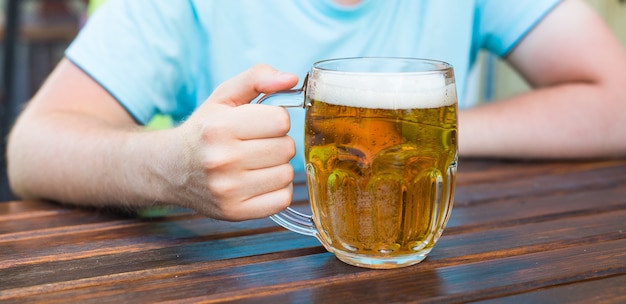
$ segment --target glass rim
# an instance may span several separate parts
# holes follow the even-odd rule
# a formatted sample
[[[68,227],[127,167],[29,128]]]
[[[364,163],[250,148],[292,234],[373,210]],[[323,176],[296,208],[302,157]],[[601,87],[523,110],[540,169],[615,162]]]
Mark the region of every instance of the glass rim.
[[[453,70],[453,66],[449,63],[441,60],[424,58],[410,57],[346,57],[342,58],[334,58],[321,60],[314,63],[312,69],[323,72],[336,73],[372,74],[373,75],[378,74],[382,75],[387,74],[427,74],[436,73],[434,74],[444,73]],[[371,70],[365,71],[334,68],[328,67],[333,64],[350,63],[353,62],[359,62],[382,63],[386,62],[395,63],[402,63],[402,62],[415,65],[414,69],[403,71],[377,71]]]

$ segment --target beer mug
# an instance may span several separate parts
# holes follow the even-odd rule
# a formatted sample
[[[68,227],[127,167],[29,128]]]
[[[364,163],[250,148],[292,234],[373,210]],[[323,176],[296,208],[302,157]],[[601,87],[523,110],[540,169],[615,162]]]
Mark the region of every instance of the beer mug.
[[[307,76],[301,89],[284,91],[264,96],[257,102],[286,106],[297,106],[306,108],[305,129],[305,164],[312,216],[305,215],[290,208],[270,217],[277,223],[292,231],[317,237],[326,249],[348,264],[364,267],[382,269],[402,267],[418,263],[426,257],[441,235],[449,217],[453,203],[458,154],[457,141],[457,99],[453,68],[448,63],[432,60],[405,58],[344,58],[316,62]],[[291,104],[284,97],[295,97],[297,101]]]

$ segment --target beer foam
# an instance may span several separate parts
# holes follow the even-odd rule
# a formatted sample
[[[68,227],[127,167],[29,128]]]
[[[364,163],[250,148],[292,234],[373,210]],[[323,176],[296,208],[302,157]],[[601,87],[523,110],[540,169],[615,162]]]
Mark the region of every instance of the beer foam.
[[[325,71],[314,75],[308,93],[311,99],[320,100],[332,104],[346,106],[380,109],[402,109],[433,108],[452,105],[457,102],[456,89],[453,83],[446,85],[445,76],[441,74],[397,73],[337,73]]]

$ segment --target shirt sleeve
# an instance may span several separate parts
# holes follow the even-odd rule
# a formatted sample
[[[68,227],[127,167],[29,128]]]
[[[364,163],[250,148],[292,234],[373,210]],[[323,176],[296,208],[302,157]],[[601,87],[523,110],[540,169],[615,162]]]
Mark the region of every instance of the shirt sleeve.
[[[505,57],[552,9],[562,1],[558,0],[524,1],[517,0],[477,0],[478,28],[479,47],[487,50],[499,56]]]
[[[197,72],[200,43],[195,13],[188,1],[156,0],[146,1],[110,0],[93,14],[77,37],[65,52],[66,57],[82,69],[118,100],[139,123],[147,123],[154,114],[165,113],[178,120],[190,114],[196,106],[196,101],[194,79]]]

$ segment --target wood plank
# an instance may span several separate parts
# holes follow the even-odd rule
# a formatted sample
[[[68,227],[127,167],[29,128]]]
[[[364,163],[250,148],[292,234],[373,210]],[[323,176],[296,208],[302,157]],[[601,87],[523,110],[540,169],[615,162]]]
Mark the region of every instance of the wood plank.
[[[39,284],[48,284],[60,281],[80,279],[97,276],[105,276],[121,272],[127,272],[197,263],[208,263],[215,262],[220,265],[225,260],[229,260],[260,255],[279,253],[313,248],[315,252],[325,252],[315,238],[304,236],[289,232],[281,232],[250,236],[235,237],[218,240],[178,244],[158,243],[143,243],[139,240],[132,240],[125,246],[120,245],[113,248],[103,247],[91,250],[82,251],[80,245],[60,247],[47,254],[37,257],[25,257],[18,259],[0,261],[0,285],[2,289],[16,288],[20,286],[31,286]],[[47,273],[57,273],[54,277],[46,276]],[[57,250],[68,250],[68,252],[58,252]]]
[[[11,266],[28,265],[51,261],[63,261],[82,258],[103,256],[123,252],[132,252],[153,250],[159,248],[166,250],[173,247],[182,247],[190,245],[202,246],[207,243],[220,241],[227,244],[241,238],[258,236],[260,238],[276,237],[271,233],[286,233],[303,238],[308,238],[285,230],[267,219],[238,223],[216,222],[206,219],[199,219],[194,221],[154,223],[132,222],[127,225],[121,225],[117,223],[107,229],[94,229],[88,225],[83,225],[76,228],[74,233],[58,234],[53,239],[49,236],[46,240],[47,246],[41,247],[42,238],[38,238],[3,242],[0,248],[0,269]],[[90,230],[80,230],[83,226]],[[291,236],[285,238],[291,239]]]
[[[458,185],[489,183],[506,179],[515,179],[539,176],[542,175],[555,175],[553,174],[565,175],[572,173],[610,167],[622,166],[626,164],[626,160],[602,160],[589,162],[585,161],[551,161],[547,162],[535,161],[511,160],[477,160],[465,160],[461,159],[459,162],[457,181]]]
[[[517,225],[525,223],[538,222],[560,218],[616,211],[626,209],[626,183],[618,187],[570,192],[561,192],[550,196],[532,197],[523,196],[503,199],[497,199],[470,207],[454,205],[445,233],[452,234],[462,231],[481,229],[489,229],[493,227],[501,227],[505,225]],[[597,200],[602,196],[602,204]]]
[[[31,286],[31,290],[21,292],[33,292],[33,286],[66,286],[59,282],[82,280],[90,285],[100,277],[106,278],[120,272],[125,273],[126,287],[130,288],[135,280],[147,280],[157,285],[164,273],[184,275],[190,270],[185,266],[197,264],[192,271],[204,271],[215,270],[216,264],[222,264],[224,259],[242,259],[235,265],[256,268],[259,261],[248,259],[261,254],[277,254],[281,252],[294,251],[293,255],[288,254],[282,258],[288,259],[299,257],[295,251],[308,248],[319,254],[324,252],[315,239],[302,236],[289,232],[275,234],[254,236],[181,245],[171,244],[149,245],[138,240],[127,240],[129,244],[136,244],[135,248],[118,248],[110,252],[77,252],[64,259],[63,254],[50,255],[50,259],[29,263],[10,261],[13,266],[0,271],[0,278],[10,276],[11,280],[0,284],[9,288]],[[608,214],[602,214],[496,229],[489,231],[478,231],[450,236],[445,235],[426,261],[417,267],[445,267],[502,258],[542,252],[551,250],[586,246],[590,243],[599,243],[626,238],[623,220],[626,215],[625,210]],[[62,274],[50,278],[42,274],[60,271],[64,270]],[[263,262],[279,262],[276,260],[263,260]],[[72,287],[82,287],[78,283]]]
[[[349,266],[337,261],[328,253],[257,264],[253,266],[235,266],[208,272],[201,271],[176,275],[158,279],[153,278],[113,284],[105,284],[33,295],[32,300],[43,300],[54,303],[71,298],[77,301],[103,301],[128,301],[134,298],[149,302],[160,300],[214,301],[218,300],[278,303],[285,302],[339,302],[343,303],[376,302],[403,302],[425,300],[434,303],[463,302],[494,298],[552,286],[556,286],[584,280],[602,279],[626,273],[626,255],[623,251],[626,239],[614,241],[466,264],[450,266],[442,266],[435,263],[427,263],[412,267],[387,271],[363,269]],[[20,292],[9,291],[12,296],[4,299],[18,299]],[[586,262],[572,265],[573,260]]]
[[[0,235],[0,243],[4,244],[0,249],[3,260],[0,265],[26,265],[54,259],[59,260],[68,260],[78,256],[82,258],[110,254],[127,250],[137,250],[141,245],[146,250],[163,246],[168,247],[248,235],[285,231],[267,219],[237,223],[222,222],[196,217],[166,217],[147,221],[139,219],[122,221],[105,222],[101,224],[73,226],[59,230],[53,229],[36,230],[30,235],[20,233]],[[492,206],[477,206],[454,211],[450,222],[454,224],[444,232],[444,240],[452,237],[457,234],[497,227],[502,228],[576,215],[595,214],[601,211],[613,213],[625,209],[623,190],[611,193],[605,191],[604,195],[610,194],[619,198],[612,208],[582,212],[588,208],[598,207],[592,199],[598,193],[590,192],[577,193],[573,196],[567,197],[556,204],[552,202],[539,200],[532,203],[514,201],[509,204],[500,204]],[[40,247],[42,238],[46,239],[47,245],[43,251]],[[483,218],[480,224],[472,224],[470,219]],[[510,212],[511,208],[518,210],[531,210],[522,212]],[[28,250],[29,254],[24,257],[23,250]],[[89,240],[89,242],[76,242],[76,240]]]
[[[103,215],[96,212],[91,213],[72,210],[65,210],[67,212],[41,213],[31,217],[0,222],[0,242],[7,240],[18,238],[22,235],[37,235],[41,231],[67,230],[67,227],[76,227],[76,229],[89,229],[88,225],[95,226],[100,223],[103,226],[108,226],[123,225],[135,221],[129,218],[113,217],[110,215]],[[86,227],[77,228],[84,224]]]
[[[461,207],[483,203],[487,203],[493,200],[520,197],[536,197],[553,195],[565,192],[575,192],[608,189],[615,187],[620,187],[626,184],[626,165],[619,165],[621,166],[601,168],[564,174],[553,174],[507,179],[500,179],[487,183],[472,184],[461,187],[457,187],[455,198],[455,206]]]
[[[269,293],[267,288],[253,290],[233,291],[218,295],[208,295],[187,299],[190,302],[200,300],[213,300],[219,297],[244,303],[255,302],[279,303],[287,301],[293,302],[322,303],[335,302],[346,303],[361,303],[365,302],[386,303],[420,302],[433,303],[461,303],[493,298],[500,298],[511,294],[553,286],[558,286],[574,282],[608,278],[626,273],[626,255],[623,251],[626,240],[617,241],[486,261],[482,262],[438,268],[425,268],[418,271],[405,270],[401,273],[383,272],[368,277],[364,274],[355,275],[340,282],[337,278],[331,282],[309,282],[309,287],[292,287],[290,282],[284,286],[274,286]],[[570,261],[586,261],[581,266]],[[605,292],[597,289],[595,294]]]
[[[18,221],[24,219],[35,217],[59,214],[70,212],[71,211],[64,208],[59,208],[59,205],[49,203],[49,202],[31,200],[27,201],[13,201],[0,203],[0,223],[4,221]]]
[[[592,303],[616,303],[626,303],[626,274],[617,276],[594,280],[587,280],[572,284],[558,285],[554,287],[544,288],[520,294],[483,301],[476,302],[476,304],[522,303],[565,303],[574,304],[579,303],[583,304]]]
[[[75,22],[69,22],[65,21],[61,23],[30,24],[30,23],[24,24],[20,30],[19,38],[29,43],[33,43],[37,42],[41,43],[50,42],[59,42],[57,41],[69,42],[76,37],[79,30],[79,25]],[[0,28],[0,38],[4,39],[5,33],[4,23]]]
[[[191,216],[164,217],[148,220],[138,219],[114,221],[64,227],[57,229],[46,229],[0,235],[0,243],[6,244],[0,248],[4,262],[0,260],[0,266],[11,263],[15,265],[28,264],[49,260],[51,255],[56,259],[70,259],[73,251],[80,252],[83,258],[86,252],[97,255],[107,254],[112,252],[135,249],[138,243],[143,243],[146,249],[158,246],[178,246],[185,244],[258,234],[285,231],[280,227],[267,219],[237,223],[222,222],[189,215]],[[604,191],[602,195],[614,197],[615,202],[600,206],[592,199],[600,193],[586,192],[567,195],[555,203],[547,199],[530,202],[522,201],[499,202],[492,206],[479,205],[472,208],[453,209],[449,227],[444,231],[444,239],[459,233],[495,228],[501,228],[574,216],[581,216],[606,212],[614,212],[626,209],[626,188],[615,191]],[[48,245],[44,250],[38,250],[44,237]],[[29,250],[28,259],[23,256],[23,250]],[[481,222],[475,224],[475,218],[482,218]],[[513,208],[524,212],[509,212]],[[88,242],[76,242],[76,240],[91,240]],[[101,248],[109,249],[104,252]]]
[[[352,267],[339,261],[321,247],[316,239],[285,231],[267,219],[237,223],[214,221],[189,212],[148,218],[102,215],[96,211],[38,202],[0,204],[0,302],[40,301],[50,303],[73,301],[90,302],[179,300],[212,302],[224,299],[237,302],[395,302],[462,302],[475,301],[496,302],[545,302],[546,298],[577,301],[624,301],[626,270],[626,160],[591,162],[528,163],[522,162],[472,162],[460,169],[457,202],[444,235],[427,260],[413,267],[384,271]],[[308,209],[304,179],[300,176],[294,191],[295,207]]]
[[[431,253],[429,259],[452,259],[457,263],[465,263],[493,259],[501,257],[525,254],[601,242],[609,241],[626,238],[626,209],[607,213],[560,219],[551,221],[532,223],[514,226],[505,226],[488,230],[479,230],[468,232],[448,235],[444,233],[438,244]]]
[[[178,228],[187,231],[196,231],[201,230],[205,233],[224,233],[240,229],[266,229],[277,225],[267,220],[249,221],[242,223],[229,223],[206,219],[198,215],[182,215],[162,217],[150,219],[120,218],[84,212],[73,212],[60,217],[47,215],[43,217],[23,219],[18,222],[8,222],[0,225],[0,231],[10,231],[0,235],[0,243],[15,240],[50,238],[62,235],[66,238],[55,238],[55,240],[63,240],[67,243],[75,242],[76,238],[98,239],[104,236],[103,231],[107,231],[111,238],[120,238],[125,230],[131,237],[139,232],[141,234],[149,226],[164,233],[173,234]],[[528,201],[524,199],[512,199],[501,201],[495,201],[489,204],[476,206],[469,208],[454,208],[445,234],[453,234],[460,230],[466,231],[470,229],[486,229],[492,226],[513,225],[522,223],[542,221],[562,217],[615,211],[626,208],[626,186],[622,188],[563,194],[558,200],[548,197]],[[608,202],[601,205],[596,203],[595,198],[602,194]],[[185,238],[191,236],[183,234],[175,236]],[[475,219],[480,217],[482,222],[476,223]],[[513,208],[522,212],[509,212]],[[59,227],[49,223],[59,223]]]

